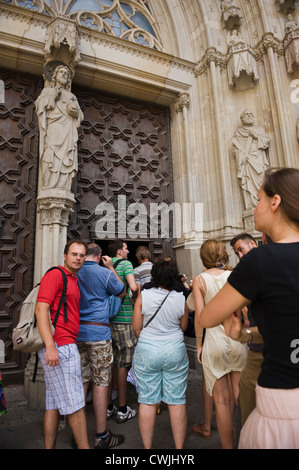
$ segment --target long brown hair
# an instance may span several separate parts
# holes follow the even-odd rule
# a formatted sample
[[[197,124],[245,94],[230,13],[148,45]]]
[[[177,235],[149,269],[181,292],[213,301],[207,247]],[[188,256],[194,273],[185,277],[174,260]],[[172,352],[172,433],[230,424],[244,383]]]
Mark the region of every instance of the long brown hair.
[[[291,168],[280,168],[276,169],[266,170],[264,180],[262,187],[268,197],[272,197],[277,193],[281,198],[281,209],[288,220],[299,226],[299,203],[298,205],[299,197],[299,169]]]
[[[232,268],[227,265],[229,258],[224,243],[218,240],[214,239],[210,239],[205,241],[202,245],[200,249],[200,256],[204,266],[208,269],[215,268],[220,268],[226,270],[232,270]]]

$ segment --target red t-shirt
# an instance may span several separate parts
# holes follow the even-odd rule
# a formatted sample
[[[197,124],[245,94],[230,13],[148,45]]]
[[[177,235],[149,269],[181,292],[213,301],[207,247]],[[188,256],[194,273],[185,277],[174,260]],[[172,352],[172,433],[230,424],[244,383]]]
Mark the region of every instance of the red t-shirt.
[[[67,276],[67,312],[68,322],[64,322],[64,312],[63,303],[62,305],[56,326],[54,335],[54,339],[58,346],[75,343],[79,330],[80,312],[79,308],[80,296],[80,291],[77,282],[76,276],[61,266],[58,266],[64,271]],[[62,274],[57,268],[44,275],[41,281],[37,298],[37,302],[43,302],[50,305],[51,319],[53,323],[62,292],[63,288],[63,281]]]

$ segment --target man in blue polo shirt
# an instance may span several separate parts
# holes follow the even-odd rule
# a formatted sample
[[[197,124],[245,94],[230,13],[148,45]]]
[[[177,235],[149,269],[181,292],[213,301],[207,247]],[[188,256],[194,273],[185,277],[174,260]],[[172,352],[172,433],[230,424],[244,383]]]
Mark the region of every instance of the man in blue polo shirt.
[[[99,266],[102,251],[99,245],[89,243],[85,262],[80,271],[80,277],[78,274],[78,284],[81,292],[80,309],[80,326],[77,343],[81,358],[81,370],[85,396],[90,382],[93,382],[93,401],[96,423],[95,448],[104,449],[117,446],[124,442],[124,435],[113,435],[107,428],[107,396],[111,375],[113,356],[111,330],[109,323],[109,298],[111,294],[121,298],[125,297],[126,291],[124,284],[113,268],[112,259],[107,256],[101,257],[105,267]]]

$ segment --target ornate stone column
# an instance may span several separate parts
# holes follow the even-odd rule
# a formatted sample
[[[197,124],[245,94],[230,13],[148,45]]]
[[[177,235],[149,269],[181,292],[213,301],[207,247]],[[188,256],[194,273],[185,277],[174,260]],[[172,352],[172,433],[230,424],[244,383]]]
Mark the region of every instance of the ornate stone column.
[[[180,93],[175,103],[175,109],[178,114],[182,114],[182,118],[180,122],[180,128],[184,130],[181,148],[181,156],[184,169],[187,174],[187,178],[188,184],[187,194],[188,202],[192,200],[193,195],[192,186],[192,182],[190,178],[190,170],[189,166],[190,162],[189,140],[188,117],[188,111],[190,104],[190,97],[188,93]]]
[[[179,116],[179,127],[183,130],[182,135],[180,149],[180,157],[182,170],[182,174],[186,174],[186,178],[187,188],[185,183],[183,183],[183,202],[181,205],[181,216],[182,234],[181,241],[187,249],[186,244],[197,242],[198,238],[196,231],[196,217],[194,213],[196,204],[194,197],[195,193],[191,165],[190,138],[190,131],[188,123],[188,111],[190,104],[190,98],[189,94],[185,92],[186,93],[180,93],[175,103],[175,109]],[[200,243],[202,243],[201,235],[200,237]]]
[[[80,58],[78,30],[74,22],[66,19],[57,18],[49,24],[46,36],[45,49],[44,88],[35,103],[39,126],[39,169],[38,196],[36,202],[37,210],[36,227],[34,283],[38,283],[47,270],[52,266],[63,265],[64,261],[64,249],[67,239],[67,229],[69,217],[75,203],[75,199],[71,189],[72,181],[78,170],[77,148],[78,134],[78,129],[83,119],[83,115],[76,97],[71,91],[71,85],[75,67]],[[35,383],[32,382],[36,354],[32,354],[26,366],[25,373],[25,393],[31,408],[44,408],[45,400],[45,390],[43,368],[39,365]]]

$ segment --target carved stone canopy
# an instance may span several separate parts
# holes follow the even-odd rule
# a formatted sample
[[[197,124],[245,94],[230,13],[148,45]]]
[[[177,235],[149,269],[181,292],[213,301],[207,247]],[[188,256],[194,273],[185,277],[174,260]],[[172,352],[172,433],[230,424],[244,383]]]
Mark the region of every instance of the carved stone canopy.
[[[221,19],[223,24],[226,29],[232,30],[241,25],[241,22],[242,16],[240,8],[237,7],[234,1],[235,0],[222,0],[221,7]]]
[[[75,22],[69,19],[57,17],[48,25],[46,35],[44,52],[45,54],[45,63],[52,61],[59,61],[67,64],[73,73],[76,65],[80,60],[80,43],[78,30]]]
[[[279,8],[280,11],[285,14],[292,13],[295,9],[296,7],[295,2],[296,4],[296,0],[276,0],[276,3]]]
[[[231,34],[227,58],[227,69],[229,84],[229,86],[234,87],[239,90],[247,89],[253,87],[259,79],[258,74],[254,50],[245,42],[240,32],[234,30]]]

